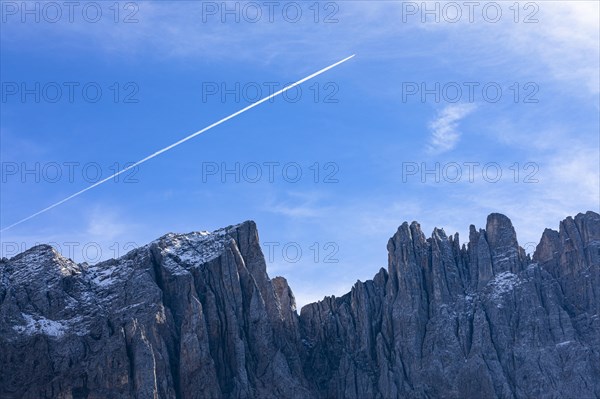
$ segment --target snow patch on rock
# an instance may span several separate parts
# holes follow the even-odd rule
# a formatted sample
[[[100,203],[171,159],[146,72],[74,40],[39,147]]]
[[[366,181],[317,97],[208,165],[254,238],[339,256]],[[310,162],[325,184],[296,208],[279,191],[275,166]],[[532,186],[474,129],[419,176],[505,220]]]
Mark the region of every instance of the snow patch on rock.
[[[511,272],[505,271],[497,275],[488,283],[491,287],[490,299],[498,304],[499,308],[500,307],[499,303],[503,296],[511,292],[520,284],[520,280],[518,276]]]
[[[48,319],[42,316],[34,316],[29,314],[21,313],[26,323],[25,325],[19,325],[13,326],[14,330],[20,333],[31,335],[42,334],[55,337],[61,337],[69,327],[61,322]]]
[[[187,272],[186,267],[192,267],[201,265],[218,257],[224,252],[226,245],[231,238],[227,234],[226,230],[222,229],[211,233],[204,231],[185,234],[169,234],[160,239],[158,243],[161,253],[165,259],[165,263],[171,271],[179,274],[183,274]]]

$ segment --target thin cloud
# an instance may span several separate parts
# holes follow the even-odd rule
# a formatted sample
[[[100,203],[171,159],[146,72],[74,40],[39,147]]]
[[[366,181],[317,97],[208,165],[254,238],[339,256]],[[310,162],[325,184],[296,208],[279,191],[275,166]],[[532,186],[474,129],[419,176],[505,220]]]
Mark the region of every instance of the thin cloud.
[[[457,104],[445,107],[434,120],[429,123],[429,128],[431,132],[431,136],[428,150],[430,153],[437,154],[449,151],[454,149],[462,134],[457,130],[459,121],[471,113],[475,108],[474,104]]]
[[[303,193],[297,192],[288,192],[284,194],[289,198],[283,201],[279,200],[271,202],[265,209],[266,211],[292,218],[298,218],[302,219],[309,218],[318,218],[322,217],[330,212],[331,208],[321,204],[323,197],[322,193],[314,192]]]
[[[130,224],[123,221],[123,217],[117,213],[114,209],[110,209],[105,207],[97,206],[91,213],[88,219],[88,224],[86,232],[89,237],[96,239],[113,240],[119,237],[125,236],[129,232]]]

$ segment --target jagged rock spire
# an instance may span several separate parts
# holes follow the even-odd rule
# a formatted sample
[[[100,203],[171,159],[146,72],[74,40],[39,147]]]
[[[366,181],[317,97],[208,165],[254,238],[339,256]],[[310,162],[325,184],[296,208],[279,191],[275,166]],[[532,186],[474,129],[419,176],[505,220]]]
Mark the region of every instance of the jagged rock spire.
[[[120,258],[91,266],[65,259],[49,246],[39,246],[0,263],[0,398],[22,397],[243,398],[375,398],[420,397],[478,398],[583,397],[600,397],[600,214],[589,212],[562,220],[558,231],[545,229],[531,263],[518,243],[513,225],[505,215],[491,213],[483,230],[470,226],[467,245],[461,245],[457,234],[450,236],[437,227],[427,239],[418,223],[403,223],[388,242],[388,267],[380,269],[372,280],[356,283],[348,294],[305,305],[298,316],[293,294],[284,277],[268,278],[255,223],[250,221],[209,233],[169,234]]]

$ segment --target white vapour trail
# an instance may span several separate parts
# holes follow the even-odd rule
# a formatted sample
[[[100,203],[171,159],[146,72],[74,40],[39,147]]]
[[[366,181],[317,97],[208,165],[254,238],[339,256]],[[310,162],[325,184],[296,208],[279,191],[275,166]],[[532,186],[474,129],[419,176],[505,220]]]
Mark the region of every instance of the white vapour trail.
[[[287,86],[280,90],[210,125],[142,159],[110,176],[95,183],[86,188],[71,195],[62,200],[51,205],[29,216],[1,229],[0,232],[3,232],[48,211],[86,192],[139,165],[203,133],[241,114],[287,91],[292,88],[301,84],[341,64],[354,57],[356,55],[353,54],[300,80]]]

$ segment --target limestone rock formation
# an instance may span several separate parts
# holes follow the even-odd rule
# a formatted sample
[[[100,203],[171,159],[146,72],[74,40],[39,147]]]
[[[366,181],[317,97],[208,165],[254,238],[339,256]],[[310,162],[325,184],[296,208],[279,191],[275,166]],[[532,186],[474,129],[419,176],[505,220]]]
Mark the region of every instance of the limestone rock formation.
[[[381,269],[372,280],[356,283],[348,294],[304,306],[298,316],[293,294],[284,277],[269,278],[254,222],[246,222],[209,233],[169,234],[120,258],[93,265],[78,264],[62,257],[50,246],[38,246],[12,258],[0,260],[0,398],[458,398],[600,398],[600,216],[592,211],[562,220],[559,231],[545,230],[532,258],[519,246],[514,228],[506,215],[490,214],[485,229],[470,228],[468,243],[461,246],[457,235],[449,236],[439,228],[427,239],[417,222],[402,224],[388,243],[388,269]]]
[[[247,222],[211,233],[169,234],[120,258],[92,266],[76,264],[62,257],[49,246],[38,246],[0,264],[0,397],[53,398],[206,398],[220,397],[253,398],[311,397],[312,393],[303,377],[298,335],[288,328],[289,322],[298,323],[286,297],[283,308],[267,273],[254,222]]]

